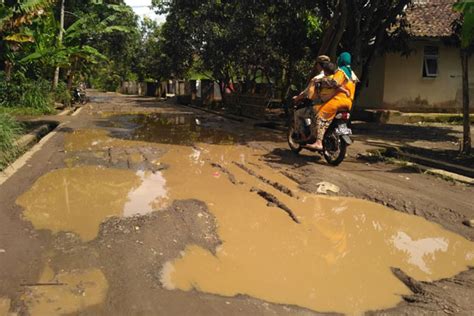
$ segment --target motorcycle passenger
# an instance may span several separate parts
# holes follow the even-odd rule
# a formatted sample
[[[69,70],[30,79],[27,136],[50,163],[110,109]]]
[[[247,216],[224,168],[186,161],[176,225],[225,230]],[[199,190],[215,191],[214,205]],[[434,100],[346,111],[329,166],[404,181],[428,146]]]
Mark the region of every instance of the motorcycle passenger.
[[[351,67],[351,56],[349,52],[344,52],[339,57],[337,61],[338,69],[334,75],[333,78],[337,84],[336,92],[334,94],[328,101],[319,106],[314,107],[317,112],[316,129],[316,142],[312,144],[307,145],[310,149],[319,150],[323,149],[322,141],[325,133],[339,110],[351,110],[355,94],[356,84],[358,80]]]

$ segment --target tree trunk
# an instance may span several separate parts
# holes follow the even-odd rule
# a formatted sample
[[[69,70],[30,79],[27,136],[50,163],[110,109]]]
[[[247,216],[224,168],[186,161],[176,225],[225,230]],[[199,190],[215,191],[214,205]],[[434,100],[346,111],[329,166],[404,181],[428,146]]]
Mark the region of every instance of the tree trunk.
[[[61,45],[63,40],[64,25],[65,5],[65,0],[62,0],[61,3],[60,23],[60,28],[58,38],[58,45]],[[56,89],[58,85],[59,81],[60,69],[59,65],[55,70],[53,82],[53,89]]]
[[[462,153],[466,154],[466,155],[470,154],[471,148],[470,122],[470,114],[469,107],[470,103],[469,96],[469,79],[468,74],[469,76],[468,62],[469,56],[468,52],[463,48],[461,51],[462,75],[462,83],[463,105],[463,132],[462,149]]]
[[[346,28],[347,22],[347,16],[348,14],[347,5],[346,1],[341,1],[340,4],[340,16],[338,25],[337,30],[334,37],[332,41],[332,44],[329,52],[329,56],[331,60],[336,61],[337,57],[337,50],[338,48]]]
[[[328,27],[324,33],[324,34],[321,45],[319,50],[318,55],[328,54],[332,46],[334,36],[337,32],[337,27],[339,23],[340,17],[339,9],[340,3],[339,1],[335,6],[335,9],[332,17]]]
[[[5,61],[5,71],[6,81],[10,81],[11,79],[11,77],[13,65],[10,61],[6,60],[8,61]]]

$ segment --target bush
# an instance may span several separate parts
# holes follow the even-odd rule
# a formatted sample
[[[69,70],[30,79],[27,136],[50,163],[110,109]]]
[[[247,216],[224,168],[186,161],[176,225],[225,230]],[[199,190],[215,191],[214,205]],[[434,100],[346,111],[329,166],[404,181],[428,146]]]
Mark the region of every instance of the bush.
[[[62,104],[66,106],[70,106],[71,104],[72,97],[70,92],[68,89],[66,84],[62,82],[60,82],[54,92],[54,101]]]
[[[0,113],[0,170],[2,170],[18,155],[19,149],[15,147],[14,143],[23,130],[20,124],[13,119],[9,114]]]
[[[53,112],[53,98],[50,89],[50,83],[45,80],[31,80],[18,73],[13,76],[10,81],[6,81],[3,73],[0,73],[0,106],[11,108],[26,108],[31,110],[27,112],[38,114],[47,114]]]

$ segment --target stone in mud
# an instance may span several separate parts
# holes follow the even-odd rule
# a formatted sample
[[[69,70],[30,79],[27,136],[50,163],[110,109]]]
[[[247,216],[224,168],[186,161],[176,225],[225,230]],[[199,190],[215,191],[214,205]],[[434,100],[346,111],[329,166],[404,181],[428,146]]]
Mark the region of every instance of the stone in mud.
[[[337,193],[339,193],[340,189],[339,187],[331,183],[327,182],[321,182],[317,184],[318,188],[317,189],[317,193],[324,194],[328,194],[328,192]]]
[[[463,224],[469,227],[474,228],[474,219],[470,219],[472,220],[467,220],[463,221]]]

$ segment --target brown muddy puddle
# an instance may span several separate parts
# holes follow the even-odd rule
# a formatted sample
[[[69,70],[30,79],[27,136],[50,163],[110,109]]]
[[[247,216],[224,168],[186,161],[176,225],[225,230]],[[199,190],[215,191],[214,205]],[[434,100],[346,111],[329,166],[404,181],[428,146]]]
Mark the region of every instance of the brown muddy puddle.
[[[245,294],[271,302],[296,305],[318,311],[359,314],[365,311],[392,307],[401,301],[401,295],[411,293],[391,272],[391,267],[398,267],[417,280],[430,281],[452,276],[474,264],[474,244],[459,236],[421,218],[393,211],[377,204],[355,199],[318,196],[299,191],[296,184],[258,160],[265,152],[242,146],[200,145],[196,148],[174,147],[161,160],[172,167],[162,172],[167,181],[168,195],[171,200],[192,198],[205,201],[218,222],[218,233],[222,243],[215,255],[210,251],[190,244],[182,256],[166,264],[162,271],[162,283],[167,289],[195,290],[227,296]],[[270,193],[294,212],[300,224],[292,220],[284,210],[270,205],[256,193],[250,192],[252,188]],[[284,185],[293,192],[294,198],[259,180],[237,166],[235,162],[243,164],[257,174]],[[217,163],[235,176],[236,184],[232,183],[222,168],[214,168],[211,163]]]
[[[180,114],[170,113],[153,113],[149,114],[111,115],[104,125],[107,127],[115,127],[119,130],[112,132],[112,136],[125,139],[142,141],[165,144],[188,145],[192,145],[198,142],[214,144],[233,144],[240,138],[234,134],[212,128],[203,127],[199,119],[192,113],[184,113]]]
[[[9,315],[10,306],[11,304],[11,300],[9,299],[0,297],[0,316],[5,316]]]
[[[165,180],[160,172],[153,173],[145,171],[136,171],[104,168],[93,166],[86,166],[55,170],[39,178],[30,190],[17,199],[17,204],[24,208],[23,216],[31,222],[36,229],[47,229],[55,233],[63,231],[69,231],[78,234],[83,240],[88,241],[93,239],[97,236],[100,224],[109,216],[130,216],[150,213],[154,210],[159,208],[160,204],[167,199],[167,193],[165,187]]]
[[[104,300],[106,296],[108,288],[108,283],[103,273],[98,269],[64,271],[57,274],[47,266],[44,270],[37,283],[29,285],[26,291],[21,298],[31,315],[63,315],[76,313],[93,306],[100,305]]]
[[[193,146],[167,143],[158,137],[159,146],[167,151],[158,162],[169,167],[159,173],[84,166],[53,171],[39,179],[30,190],[17,200],[25,209],[24,215],[37,229],[49,229],[53,231],[74,231],[87,241],[96,237],[100,223],[108,216],[124,216],[145,209],[159,210],[175,200],[192,199],[204,201],[217,220],[219,237],[223,244],[216,249],[205,249],[189,244],[180,257],[167,263],[161,271],[163,286],[171,290],[195,290],[226,296],[247,295],[271,302],[299,306],[318,311],[359,314],[365,311],[392,307],[401,301],[401,296],[411,291],[391,273],[391,267],[397,267],[418,280],[431,281],[455,275],[474,263],[474,244],[459,236],[421,218],[394,211],[377,204],[357,199],[320,196],[300,191],[297,184],[259,160],[267,152],[240,145],[218,144],[194,142]],[[76,132],[67,137],[66,151],[101,151],[111,147],[158,146],[152,143],[155,132],[138,132],[141,128],[134,128],[135,141],[111,137],[105,131],[87,130]],[[258,193],[263,193],[274,197],[274,203],[270,203]],[[270,185],[275,182],[285,186],[286,190]],[[294,214],[296,222],[287,214],[288,209]],[[255,174],[268,179],[262,182]],[[276,199],[284,209],[275,205]]]

